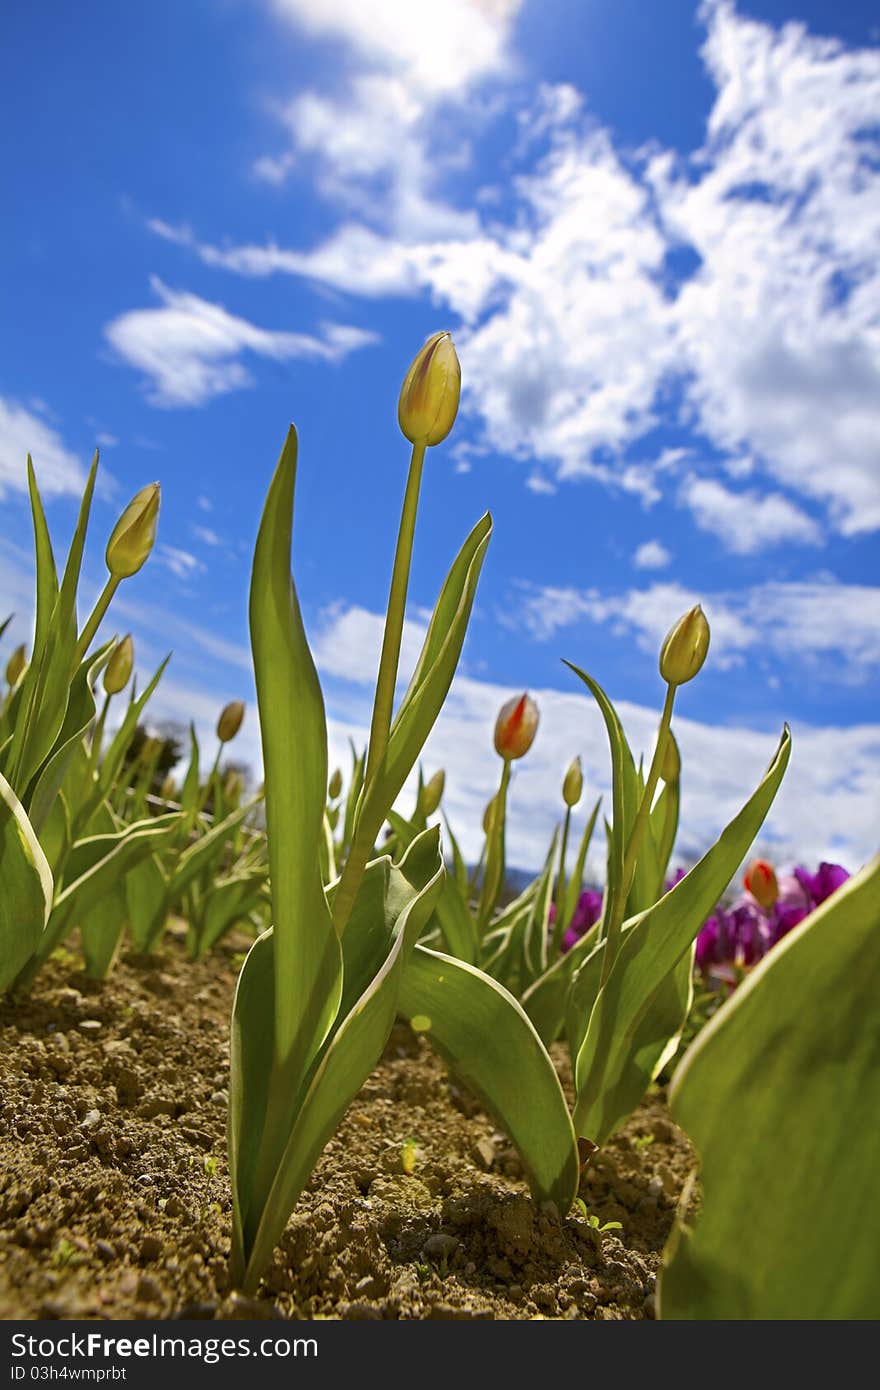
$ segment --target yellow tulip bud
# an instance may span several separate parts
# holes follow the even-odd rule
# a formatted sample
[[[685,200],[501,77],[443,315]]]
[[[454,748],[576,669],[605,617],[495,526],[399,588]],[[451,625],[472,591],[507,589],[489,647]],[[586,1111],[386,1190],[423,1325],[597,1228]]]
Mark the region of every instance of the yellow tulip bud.
[[[241,726],[244,717],[245,707],[243,701],[237,700],[231,702],[224,707],[219,718],[216,731],[218,739],[223,743],[227,743],[235,737]]]
[[[669,685],[678,686],[692,679],[699,672],[706,658],[710,639],[710,628],[699,603],[681,617],[668,633],[662,645],[659,662],[660,674]]]
[[[539,720],[539,713],[536,703],[525,693],[520,697],[514,697],[501,708],[496,724],[494,738],[495,748],[499,755],[507,760],[517,759],[523,756],[531,747],[535,737]]]
[[[24,672],[27,666],[26,649],[25,644],[21,644],[12,653],[7,663],[5,675],[10,687],[14,687]]]
[[[451,335],[447,332],[440,332],[431,337],[414,359],[405,377],[399,398],[398,417],[402,433],[412,444],[423,443],[430,446],[438,444],[449,434],[457,414],[460,396],[461,376],[460,365]]]
[[[140,570],[150,554],[155,541],[160,501],[160,487],[158,483],[153,483],[139,491],[122,513],[114,528],[108,543],[106,553],[106,563],[111,575],[120,579],[130,577]]]
[[[576,757],[572,762],[566,772],[563,784],[563,799],[569,808],[576,806],[582,796],[583,788],[583,772],[580,758]]]
[[[442,798],[445,786],[445,772],[441,769],[436,772],[422,788],[418,808],[423,816],[429,816],[435,813],[439,806]]]
[[[129,679],[132,671],[134,655],[133,642],[130,634],[124,637],[116,646],[105,669],[103,680],[104,688],[107,695],[114,695],[122,691]]]
[[[328,795],[331,800],[336,800],[341,794],[343,784],[343,780],[341,770],[336,768],[330,778],[328,789]]]
[[[665,783],[674,783],[680,780],[681,764],[680,754],[675,736],[669,730],[662,754],[660,776]]]

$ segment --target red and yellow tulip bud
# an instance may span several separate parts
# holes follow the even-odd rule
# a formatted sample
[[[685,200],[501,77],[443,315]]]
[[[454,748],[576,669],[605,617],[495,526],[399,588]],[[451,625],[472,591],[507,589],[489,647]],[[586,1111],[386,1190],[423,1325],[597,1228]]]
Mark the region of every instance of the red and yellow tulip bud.
[[[680,754],[676,739],[670,730],[667,736],[662,756],[660,775],[664,783],[674,783],[680,781],[681,765]]]
[[[669,685],[678,686],[692,679],[700,670],[706,658],[710,639],[710,628],[699,603],[681,617],[668,633],[662,645],[659,662],[660,674]]]
[[[754,897],[761,907],[767,910],[773,907],[779,895],[779,888],[776,875],[772,866],[768,861],[761,859],[755,859],[749,866],[744,876],[744,885],[747,891]]]
[[[342,790],[343,782],[342,774],[340,769],[336,767],[330,778],[328,786],[328,796],[330,800],[336,800],[340,795]]]
[[[441,769],[434,773],[430,779],[423,785],[419,799],[418,809],[422,816],[430,816],[436,812],[440,804],[445,787],[445,771]]]
[[[583,772],[580,758],[576,757],[569,766],[565,775],[562,792],[564,801],[567,807],[574,808],[580,800],[583,792]]]
[[[103,680],[104,688],[107,695],[115,695],[123,690],[131,675],[134,657],[133,642],[130,633],[117,643],[105,669]]]
[[[526,754],[532,745],[537,731],[539,716],[537,705],[525,692],[522,696],[513,698],[502,707],[496,722],[494,737],[495,749],[500,756],[508,761],[520,758]]]
[[[160,501],[160,487],[158,483],[153,483],[139,491],[125,509],[117,522],[109,539],[106,551],[106,564],[111,575],[117,579],[127,578],[139,571],[151,553],[155,541]]]
[[[245,707],[243,701],[237,700],[231,702],[225,706],[219,717],[216,732],[221,743],[226,743],[232,740],[238,733],[244,717]]]
[[[451,336],[448,332],[439,332],[431,337],[414,359],[405,377],[399,398],[398,417],[402,433],[411,443],[432,446],[441,442],[450,432],[458,411],[461,382],[460,364]]]
[[[10,687],[14,687],[17,683],[27,667],[26,649],[25,644],[21,644],[12,653],[8,661],[5,673],[7,681]]]

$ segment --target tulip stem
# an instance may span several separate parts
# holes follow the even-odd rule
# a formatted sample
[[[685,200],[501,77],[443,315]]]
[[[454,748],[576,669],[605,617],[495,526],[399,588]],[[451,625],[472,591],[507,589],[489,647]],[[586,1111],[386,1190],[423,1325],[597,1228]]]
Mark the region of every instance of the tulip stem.
[[[108,579],[96,603],[94,608],[79,637],[75,649],[73,661],[73,670],[77,668],[88,650],[102,620],[121,581],[119,577],[111,574]]]
[[[111,696],[109,692],[106,692],[100,713],[94,726],[91,741],[89,763],[90,771],[94,773],[97,768],[102,746],[105,726]]]
[[[413,445],[394,560],[369,740],[365,779],[365,788],[381,773],[387,751],[401,647],[419,494],[426,446],[423,440]]]
[[[610,917],[605,934],[605,945],[601,978],[602,985],[607,979],[616,955],[624,914],[635,876],[638,852],[649,817],[661,770],[670,729],[673,707],[677,686],[668,684],[654,752],[644,790],[624,855],[620,889],[612,905]]]
[[[559,860],[555,897],[556,912],[551,941],[551,961],[556,959],[559,953],[563,934],[566,926],[563,915],[565,906],[566,889],[565,864],[572,812],[571,807],[566,806],[560,849]]]
[[[504,838],[507,796],[510,778],[511,759],[504,758],[499,788],[493,800],[486,842],[485,867],[477,915],[478,932],[482,933],[487,927],[503,886],[505,861]]]

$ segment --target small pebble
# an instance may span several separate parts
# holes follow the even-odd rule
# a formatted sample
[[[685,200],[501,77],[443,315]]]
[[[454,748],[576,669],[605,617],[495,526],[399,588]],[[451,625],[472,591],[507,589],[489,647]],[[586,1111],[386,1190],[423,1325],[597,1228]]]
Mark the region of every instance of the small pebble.
[[[458,1247],[459,1241],[456,1237],[441,1232],[430,1236],[425,1242],[421,1252],[428,1260],[447,1260]]]
[[[78,1025],[79,1029],[86,1034],[94,1036],[100,1031],[103,1025],[100,1021],[91,1019],[81,1021]]]

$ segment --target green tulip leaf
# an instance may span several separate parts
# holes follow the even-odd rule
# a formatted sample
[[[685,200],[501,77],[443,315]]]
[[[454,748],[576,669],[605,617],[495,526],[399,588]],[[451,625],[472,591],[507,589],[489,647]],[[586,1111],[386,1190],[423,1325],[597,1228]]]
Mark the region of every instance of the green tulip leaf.
[[[880,1167],[880,900],[880,858],[876,858],[775,946],[716,1014],[689,1049],[673,1080],[669,1098],[673,1115],[695,1143],[701,1166],[702,1205],[693,1229],[680,1228],[669,1238],[659,1289],[659,1314],[668,1319],[852,1320],[877,1318],[880,1281],[880,1230],[873,1181]]]

